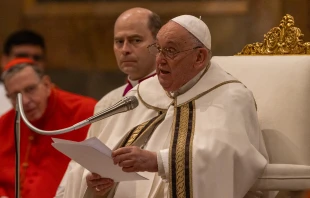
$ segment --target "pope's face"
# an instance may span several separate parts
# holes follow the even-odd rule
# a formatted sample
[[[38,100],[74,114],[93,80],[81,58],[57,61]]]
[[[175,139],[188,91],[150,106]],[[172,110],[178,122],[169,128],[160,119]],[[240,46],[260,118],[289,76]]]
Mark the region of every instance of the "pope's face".
[[[156,70],[161,86],[167,91],[176,91],[191,79],[197,72],[194,66],[197,58],[197,50],[192,48],[199,47],[194,44],[193,40],[188,31],[178,24],[172,21],[171,21],[164,25],[161,29],[157,35],[157,46],[164,50],[156,56]],[[176,54],[173,56],[168,56],[165,51],[173,52]]]
[[[48,77],[44,76],[43,78],[39,78],[39,77],[35,72],[32,67],[28,66],[20,71],[12,75],[7,77],[4,81],[5,86],[7,93],[8,98],[11,100],[13,106],[16,107],[16,101],[17,93],[22,93],[22,100],[24,111],[28,120],[33,121],[38,119],[42,116],[46,109],[48,101],[48,98],[51,92],[51,85]]]
[[[142,78],[149,74],[155,70],[155,57],[148,52],[147,46],[155,42],[155,40],[148,26],[148,15],[141,13],[140,14],[134,13],[128,13],[125,15],[123,15],[116,21],[114,29],[114,52],[116,57],[117,63],[121,71],[128,75],[131,80],[137,80]]]

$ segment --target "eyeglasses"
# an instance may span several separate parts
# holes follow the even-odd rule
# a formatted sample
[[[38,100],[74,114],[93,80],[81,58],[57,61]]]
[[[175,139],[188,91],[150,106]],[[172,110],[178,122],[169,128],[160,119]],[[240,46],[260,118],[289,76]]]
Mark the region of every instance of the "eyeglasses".
[[[154,43],[152,44],[147,47],[149,51],[149,53],[157,56],[160,52],[161,53],[165,56],[171,59],[175,58],[176,55],[180,53],[192,50],[199,48],[201,48],[201,46],[197,46],[193,48],[188,49],[180,51],[178,51],[172,48],[164,48],[158,47],[160,46],[156,44],[158,43]]]
[[[45,58],[43,57],[45,56],[36,54],[31,55],[33,54],[23,53],[18,53],[14,55],[16,58],[30,58],[34,60],[35,61],[41,61]]]
[[[22,95],[27,95],[29,97],[33,96],[37,92],[39,84],[41,83],[41,79],[38,83],[31,85],[30,85],[26,87],[20,91],[12,93],[7,93],[7,97],[13,102],[16,102],[17,95],[18,93],[22,93]]]

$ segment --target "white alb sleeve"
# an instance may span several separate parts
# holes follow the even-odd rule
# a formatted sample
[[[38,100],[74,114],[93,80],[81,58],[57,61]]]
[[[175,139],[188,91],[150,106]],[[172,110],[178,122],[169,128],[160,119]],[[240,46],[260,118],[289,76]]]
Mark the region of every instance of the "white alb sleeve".
[[[165,149],[163,150],[159,150],[161,151],[157,152],[158,171],[158,175],[164,180],[168,181],[169,179],[169,149]]]

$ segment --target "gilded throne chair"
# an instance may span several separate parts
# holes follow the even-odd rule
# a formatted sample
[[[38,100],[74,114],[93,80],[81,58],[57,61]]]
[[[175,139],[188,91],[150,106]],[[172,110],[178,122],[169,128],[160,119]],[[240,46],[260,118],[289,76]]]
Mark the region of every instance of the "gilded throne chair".
[[[286,14],[281,21],[279,27],[272,28],[268,33],[264,35],[264,41],[246,45],[241,52],[234,56],[214,56],[211,61],[218,63],[221,67],[241,81],[253,92],[257,105],[257,111],[269,158],[269,163],[266,167],[263,175],[260,177],[252,188],[253,191],[259,191],[263,192],[276,191],[276,197],[286,198],[301,197],[302,192],[310,189],[310,107],[309,103],[310,99],[310,42],[302,42],[303,35],[300,29],[294,26],[294,20],[292,16]],[[265,194],[260,197],[266,197]]]

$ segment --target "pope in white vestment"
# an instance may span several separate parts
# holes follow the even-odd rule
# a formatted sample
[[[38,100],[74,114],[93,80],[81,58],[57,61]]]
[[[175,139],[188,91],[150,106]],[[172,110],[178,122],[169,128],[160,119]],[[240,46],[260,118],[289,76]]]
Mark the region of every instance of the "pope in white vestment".
[[[121,182],[118,186],[114,197],[165,197],[165,193],[193,193],[192,197],[203,197],[207,195],[214,198],[231,197],[243,197],[254,183],[263,170],[267,162],[267,157],[257,118],[254,99],[251,92],[240,83],[213,63],[208,70],[191,89],[172,100],[161,87],[156,76],[142,83],[129,93],[139,98],[139,106],[133,110],[105,120],[106,125],[98,138],[113,149],[118,147],[129,131],[137,125],[146,122],[159,115],[164,114],[163,120],[156,128],[144,149],[154,151],[159,151],[163,164],[161,176],[156,173],[141,172],[141,174],[149,179],[148,181]],[[72,186],[71,192],[66,190],[67,197],[83,197],[86,190],[85,177],[88,172],[80,166],[76,166],[70,175],[68,189]],[[173,186],[172,181],[183,186]],[[78,173],[82,173],[85,178],[82,179]],[[77,195],[79,196],[70,196],[70,192]]]
[[[163,88],[161,76],[163,71],[159,71],[158,77],[153,77],[143,82],[131,90],[128,94],[136,96],[139,101],[138,107],[131,111],[116,115],[107,119],[98,138],[113,150],[129,146],[137,146],[145,150],[157,153],[158,172],[138,172],[149,180],[119,182],[106,194],[102,196],[96,195],[93,188],[87,186],[85,177],[90,173],[79,165],[74,166],[69,175],[64,196],[66,198],[95,198],[103,197],[126,198],[161,198],[165,197],[182,198],[199,198],[203,197],[218,198],[241,198],[245,196],[258,177],[262,174],[268,159],[257,117],[255,101],[251,92],[243,84],[223,70],[211,60],[207,62],[202,70],[176,91],[170,92]],[[190,31],[193,24],[200,27],[203,22],[195,17],[187,15],[183,15],[172,20],[193,34],[207,49],[211,49],[210,41],[203,36]],[[162,52],[158,49],[161,53],[169,53],[169,51]],[[175,24],[169,25],[173,28]],[[185,20],[185,25],[181,22]]]

